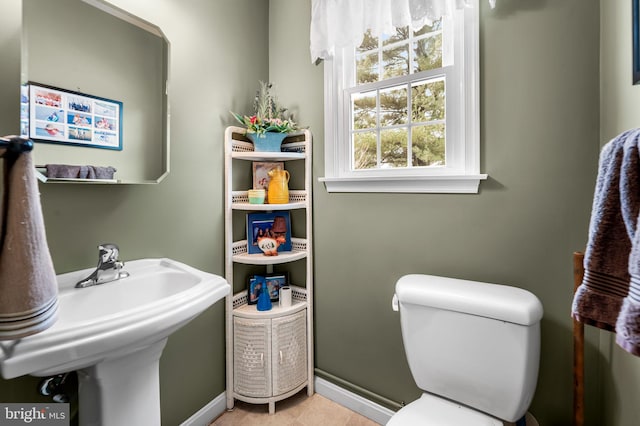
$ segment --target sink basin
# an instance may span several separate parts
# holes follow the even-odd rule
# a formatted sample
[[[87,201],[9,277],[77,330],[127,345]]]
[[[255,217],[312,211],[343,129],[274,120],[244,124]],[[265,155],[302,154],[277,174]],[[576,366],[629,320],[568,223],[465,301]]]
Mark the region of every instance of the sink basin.
[[[108,419],[103,416],[108,410],[123,411],[123,403],[135,410],[135,404],[143,404],[142,410],[149,409],[159,411],[158,362],[168,336],[229,293],[231,287],[222,277],[204,272],[170,259],[144,259],[126,262],[124,269],[131,276],[116,281],[85,288],[75,288],[76,283],[90,274],[94,268],[58,275],[59,296],[58,321],[46,331],[21,339],[2,343],[4,350],[0,357],[0,370],[5,380],[23,375],[48,376],[78,370],[81,424],[118,424],[119,418]],[[127,395],[127,385],[134,394],[152,394],[157,401],[141,401],[137,397]],[[126,412],[127,423],[131,422],[136,417]],[[150,422],[148,410],[144,415],[144,422]],[[83,405],[90,407],[83,411]]]

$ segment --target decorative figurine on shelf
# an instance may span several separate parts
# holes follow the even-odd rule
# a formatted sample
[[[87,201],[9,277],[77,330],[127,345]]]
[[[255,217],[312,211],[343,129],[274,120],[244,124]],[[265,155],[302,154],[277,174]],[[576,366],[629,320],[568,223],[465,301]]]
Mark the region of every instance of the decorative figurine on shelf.
[[[284,243],[284,237],[258,237],[257,242],[258,246],[265,256],[278,256],[278,248],[280,244]]]
[[[260,229],[258,231],[258,235],[256,235],[255,240],[257,247],[262,251],[265,256],[277,256],[279,246],[282,245],[284,250],[292,250],[287,244],[288,219],[284,216],[279,214],[274,216],[270,227],[264,230]]]
[[[267,311],[272,309],[272,304],[268,288],[267,284],[263,285],[260,294],[258,298],[257,306],[257,310],[262,311]]]

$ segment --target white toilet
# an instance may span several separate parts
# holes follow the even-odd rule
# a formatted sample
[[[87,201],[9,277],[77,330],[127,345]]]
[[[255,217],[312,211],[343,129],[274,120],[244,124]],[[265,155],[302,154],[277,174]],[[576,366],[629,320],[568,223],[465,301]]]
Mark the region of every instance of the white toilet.
[[[541,302],[535,295],[523,289],[507,286],[425,275],[405,275],[397,281],[393,303],[394,311],[399,309],[403,340],[408,363],[416,383],[424,392],[420,398],[399,410],[388,422],[387,426],[456,426],[503,425],[505,421],[530,426],[538,423],[523,420],[535,392],[538,372],[540,345],[540,323],[543,313]]]

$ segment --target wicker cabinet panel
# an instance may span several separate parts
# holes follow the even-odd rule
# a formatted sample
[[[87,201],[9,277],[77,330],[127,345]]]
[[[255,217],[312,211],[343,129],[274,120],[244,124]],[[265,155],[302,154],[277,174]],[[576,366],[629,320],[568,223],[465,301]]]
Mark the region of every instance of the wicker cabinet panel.
[[[306,311],[302,311],[295,314],[272,320],[272,356],[273,394],[278,395],[287,392],[304,383],[307,377]]]
[[[251,397],[268,397],[272,395],[271,361],[271,320],[265,319],[246,319],[234,317],[233,323],[234,327],[234,391],[240,394]]]

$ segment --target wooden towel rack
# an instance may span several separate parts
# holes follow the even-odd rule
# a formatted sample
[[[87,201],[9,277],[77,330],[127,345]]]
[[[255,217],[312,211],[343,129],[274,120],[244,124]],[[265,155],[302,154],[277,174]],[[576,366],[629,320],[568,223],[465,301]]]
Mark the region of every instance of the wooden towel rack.
[[[573,320],[573,426],[584,426],[584,324],[574,319]],[[574,294],[582,282],[584,274],[584,253],[580,252],[573,252]]]

